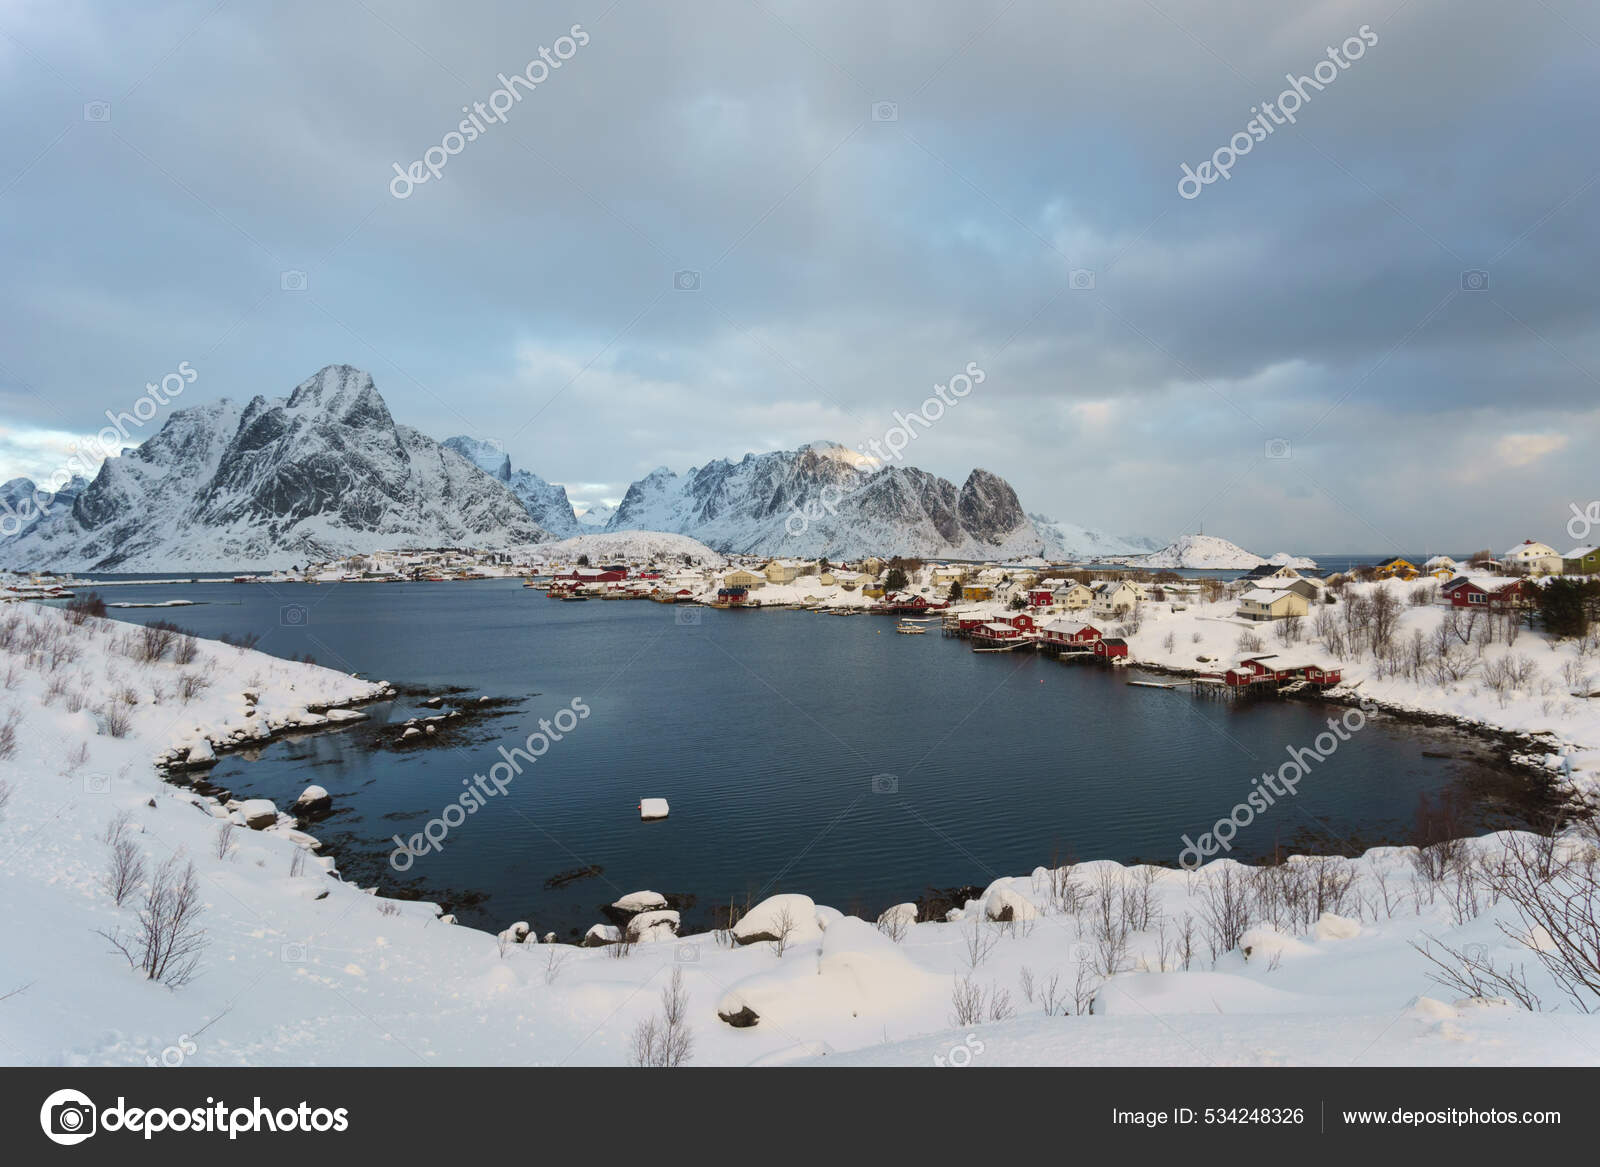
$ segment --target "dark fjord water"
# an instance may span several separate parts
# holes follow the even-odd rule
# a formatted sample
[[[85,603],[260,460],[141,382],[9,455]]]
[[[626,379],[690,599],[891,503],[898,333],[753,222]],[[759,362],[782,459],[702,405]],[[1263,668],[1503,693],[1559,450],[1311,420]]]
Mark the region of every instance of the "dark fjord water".
[[[443,901],[466,922],[498,928],[521,918],[565,936],[601,920],[600,906],[639,888],[696,897],[685,924],[706,924],[713,906],[777,891],[802,891],[839,908],[875,911],[927,891],[1027,872],[1058,857],[1175,862],[1185,833],[1196,837],[1247,795],[1251,779],[1313,740],[1339,708],[1291,701],[1230,704],[1126,684],[1139,674],[1018,654],[974,654],[963,641],[894,635],[892,619],[789,611],[729,612],[632,602],[559,603],[511,581],[417,584],[124,586],[105,591],[108,601],[195,600],[194,608],[114,610],[122,620],[170,619],[204,636],[255,631],[262,650],[426,689],[460,686],[462,707],[481,694],[516,699],[501,715],[474,724],[451,742],[408,751],[369,748],[375,726],[285,740],[222,761],[211,780],[241,795],[270,797],[284,807],[310,782],[331,790],[337,813],[311,826],[350,878]],[[1497,773],[1460,738],[1377,718],[1236,839],[1235,858],[1259,858],[1280,845],[1321,852],[1409,839],[1419,794],[1465,790],[1476,808],[1475,828],[1516,823],[1520,778]],[[477,774],[577,697],[592,714],[402,877],[388,866],[392,835],[419,832]],[[413,695],[372,708],[373,718],[398,722],[425,710]],[[671,818],[645,824],[635,809],[642,796],[670,799]],[[556,888],[551,877],[593,865],[602,872]]]

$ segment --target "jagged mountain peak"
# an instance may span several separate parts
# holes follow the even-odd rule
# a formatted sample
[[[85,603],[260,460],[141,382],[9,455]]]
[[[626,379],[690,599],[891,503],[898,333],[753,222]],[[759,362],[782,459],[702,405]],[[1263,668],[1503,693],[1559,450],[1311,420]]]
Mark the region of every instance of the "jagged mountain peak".
[[[329,365],[296,387],[286,398],[254,397],[243,409],[227,399],[171,411],[161,429],[142,445],[106,462],[69,509],[60,508],[2,547],[0,561],[13,566],[81,570],[158,570],[180,565],[199,570],[275,567],[406,544],[499,547],[535,542],[547,536],[506,485],[415,429],[395,422],[369,374],[348,365]]]

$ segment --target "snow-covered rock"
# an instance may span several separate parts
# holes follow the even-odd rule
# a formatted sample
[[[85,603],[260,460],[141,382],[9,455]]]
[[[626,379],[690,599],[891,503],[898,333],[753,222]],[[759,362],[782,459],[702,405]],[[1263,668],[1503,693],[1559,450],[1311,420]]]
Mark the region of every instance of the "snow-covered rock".
[[[241,802],[238,807],[238,812],[246,826],[253,830],[261,830],[276,824],[278,817],[278,812],[274,803],[267,799],[250,799]]]
[[[667,904],[667,898],[660,893],[646,890],[630,893],[616,900],[611,906],[619,912],[637,913],[665,908]]]
[[[323,787],[314,784],[306,787],[296,799],[293,805],[294,809],[305,812],[313,812],[328,809],[331,805],[332,799],[330,793]]]
[[[816,904],[808,895],[787,893],[770,897],[753,906],[732,928],[735,940],[740,944],[782,940],[791,943],[813,939],[823,933],[817,922]]]

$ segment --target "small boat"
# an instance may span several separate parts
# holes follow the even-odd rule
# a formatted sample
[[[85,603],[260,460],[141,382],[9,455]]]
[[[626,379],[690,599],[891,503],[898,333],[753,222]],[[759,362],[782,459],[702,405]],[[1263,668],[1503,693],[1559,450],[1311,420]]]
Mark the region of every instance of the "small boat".
[[[926,634],[926,629],[917,625],[903,622],[897,625],[895,630],[898,634],[907,635],[922,635]]]

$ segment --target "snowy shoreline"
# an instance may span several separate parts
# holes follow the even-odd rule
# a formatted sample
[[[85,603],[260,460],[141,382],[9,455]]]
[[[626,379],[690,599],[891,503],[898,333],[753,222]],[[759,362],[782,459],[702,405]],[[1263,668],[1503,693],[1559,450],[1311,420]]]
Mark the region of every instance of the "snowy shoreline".
[[[933,1066],[973,1035],[986,1049],[972,1064],[1267,1064],[1343,1062],[1600,1064],[1600,1018],[1532,1011],[1438,987],[1411,941],[1431,938],[1502,961],[1534,959],[1498,928],[1508,909],[1450,877],[1423,877],[1415,847],[1375,847],[1356,859],[1300,858],[1275,868],[1215,860],[1194,872],[1096,861],[997,879],[943,922],[907,922],[902,906],[879,928],[797,895],[755,906],[741,944],[718,932],[679,937],[665,916],[631,947],[521,943],[441,920],[437,904],[392,899],[343,881],[331,856],[307,860],[315,842],[282,820],[252,831],[247,816],[163,779],[154,761],[208,743],[302,728],[314,713],[383,698],[383,684],[204,640],[182,666],[173,652],[142,661],[139,626],[92,620],[74,627],[59,610],[16,605],[0,614],[0,673],[10,664],[0,715],[16,728],[14,746],[0,761],[0,902],[25,943],[0,950],[0,994],[19,990],[0,1011],[0,1059],[16,1064],[161,1065],[175,1047],[186,1064],[625,1064],[671,973],[680,973],[697,1065],[871,1062]],[[165,857],[194,863],[204,903],[205,952],[199,976],[175,990],[144,980],[102,938],[133,923],[136,902],[117,905],[106,890],[107,840],[115,829],[154,865]],[[1252,887],[1249,928],[1216,928],[1215,898],[1227,887]],[[1500,832],[1460,844],[1462,856],[1488,855],[1520,835]],[[1530,974],[1547,1010],[1562,1003],[1559,990],[1535,967]],[[1575,834],[1559,844],[1562,855],[1592,854],[1594,844]],[[777,920],[783,944],[760,939],[761,919]]]

